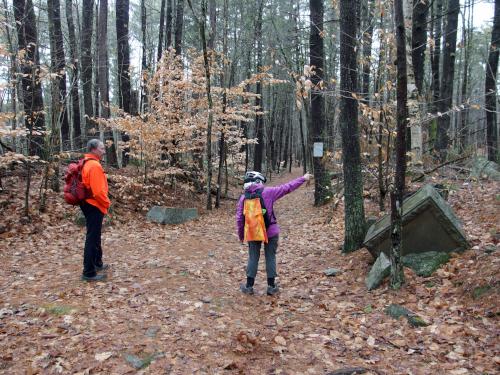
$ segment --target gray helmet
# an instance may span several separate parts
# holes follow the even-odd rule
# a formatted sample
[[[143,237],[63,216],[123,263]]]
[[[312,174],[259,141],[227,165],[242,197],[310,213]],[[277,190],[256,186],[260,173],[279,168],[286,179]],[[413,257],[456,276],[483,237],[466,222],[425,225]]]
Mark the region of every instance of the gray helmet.
[[[251,182],[255,182],[259,181],[263,183],[266,183],[267,180],[266,179],[260,172],[254,171],[249,171],[245,173],[244,182],[245,183]]]

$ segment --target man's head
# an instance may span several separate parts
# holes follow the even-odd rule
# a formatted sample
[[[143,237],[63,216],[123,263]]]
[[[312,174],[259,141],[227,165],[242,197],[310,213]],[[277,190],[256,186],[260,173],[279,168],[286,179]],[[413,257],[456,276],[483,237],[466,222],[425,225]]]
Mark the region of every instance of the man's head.
[[[100,160],[105,153],[105,147],[103,143],[98,139],[92,139],[88,141],[87,146],[87,152],[96,155]]]

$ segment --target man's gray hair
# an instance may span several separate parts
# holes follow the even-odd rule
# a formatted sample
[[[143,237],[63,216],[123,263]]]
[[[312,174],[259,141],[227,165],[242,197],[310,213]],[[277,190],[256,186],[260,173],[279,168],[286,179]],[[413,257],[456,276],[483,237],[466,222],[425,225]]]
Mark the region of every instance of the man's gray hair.
[[[101,145],[102,143],[100,139],[90,139],[87,144],[87,151],[90,152],[91,152],[99,147],[100,143]]]

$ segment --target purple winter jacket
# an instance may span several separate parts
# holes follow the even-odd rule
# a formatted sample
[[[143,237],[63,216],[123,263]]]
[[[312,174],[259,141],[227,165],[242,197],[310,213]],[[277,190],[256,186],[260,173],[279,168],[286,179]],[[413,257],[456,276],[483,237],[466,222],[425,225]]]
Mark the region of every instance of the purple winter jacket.
[[[259,189],[263,188],[262,195],[267,212],[267,214],[270,219],[270,224],[266,231],[269,239],[279,234],[280,230],[273,212],[274,208],[273,207],[274,202],[289,193],[300,187],[305,181],[303,176],[286,183],[275,187],[262,187],[262,185],[252,185],[246,190],[252,193]],[[242,194],[237,205],[236,216],[237,230],[240,241],[244,241],[244,217],[243,213],[244,205],[244,194]]]

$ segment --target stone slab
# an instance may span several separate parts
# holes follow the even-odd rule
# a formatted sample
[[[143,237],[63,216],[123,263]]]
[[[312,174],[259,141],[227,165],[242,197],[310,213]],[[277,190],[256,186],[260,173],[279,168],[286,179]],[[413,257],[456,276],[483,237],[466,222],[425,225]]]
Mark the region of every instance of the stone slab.
[[[403,236],[402,255],[413,253],[420,253],[432,251],[443,252],[452,252],[463,251],[469,247],[465,234],[458,219],[449,205],[431,185],[425,185],[414,194],[407,198],[403,203]],[[375,223],[369,228],[365,237],[364,244],[375,258],[382,252],[389,254],[391,245],[390,238],[390,215],[386,215]]]
[[[190,220],[196,219],[198,216],[198,212],[196,208],[179,208],[171,207],[153,206],[147,214],[147,220],[162,224],[180,224]]]
[[[391,264],[389,259],[382,251],[373,265],[367,277],[366,276],[365,284],[368,290],[372,290],[378,287],[382,282],[385,277],[389,276],[390,272]]]

